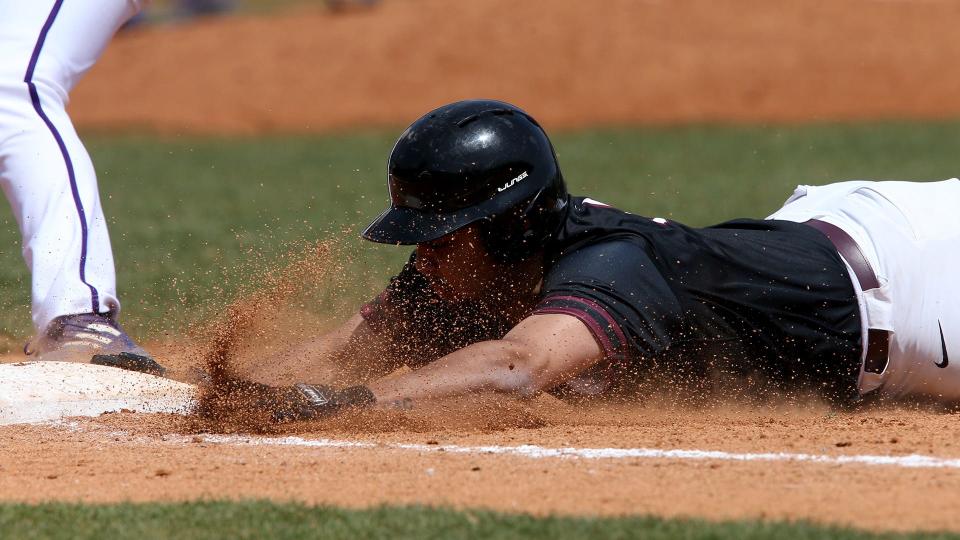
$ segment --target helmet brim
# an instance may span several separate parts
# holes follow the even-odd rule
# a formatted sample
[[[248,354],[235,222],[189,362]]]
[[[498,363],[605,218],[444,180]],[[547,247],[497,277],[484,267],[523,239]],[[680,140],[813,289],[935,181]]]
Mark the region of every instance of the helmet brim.
[[[361,233],[362,237],[373,242],[398,245],[413,245],[433,241],[454,232],[483,218],[485,214],[482,208],[476,206],[444,214],[423,212],[412,207],[390,207],[379,216]]]

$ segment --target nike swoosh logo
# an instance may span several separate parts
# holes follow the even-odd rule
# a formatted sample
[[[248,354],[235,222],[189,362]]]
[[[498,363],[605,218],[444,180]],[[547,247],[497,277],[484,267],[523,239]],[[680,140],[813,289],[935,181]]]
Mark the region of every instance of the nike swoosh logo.
[[[940,331],[940,335],[942,350],[942,361],[938,363],[935,362],[935,365],[939,368],[946,368],[949,362],[947,349],[941,325],[938,319],[938,326]]]

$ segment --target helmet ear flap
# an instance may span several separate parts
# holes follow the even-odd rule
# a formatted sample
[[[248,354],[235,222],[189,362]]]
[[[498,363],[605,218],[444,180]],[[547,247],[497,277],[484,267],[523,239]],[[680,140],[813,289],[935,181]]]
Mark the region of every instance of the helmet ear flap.
[[[566,198],[560,199],[541,191],[529,199],[501,214],[489,216],[481,221],[479,228],[486,248],[493,258],[502,263],[515,263],[528,258],[544,248],[547,241],[557,230],[566,206]]]
[[[487,251],[497,261],[503,263],[513,263],[526,259],[536,251],[534,239],[536,235],[534,230],[530,226],[530,218],[522,215],[514,215],[520,209],[514,208],[507,213],[488,217],[480,222],[480,231]]]

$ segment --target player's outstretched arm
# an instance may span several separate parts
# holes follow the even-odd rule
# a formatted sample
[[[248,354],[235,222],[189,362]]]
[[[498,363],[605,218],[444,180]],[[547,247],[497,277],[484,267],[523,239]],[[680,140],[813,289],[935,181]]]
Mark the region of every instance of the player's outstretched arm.
[[[526,397],[550,388],[592,366],[602,358],[602,350],[584,323],[572,316],[560,314],[532,315],[523,320],[502,339],[476,343],[452,353],[424,367],[403,375],[377,380],[368,385],[378,404],[389,404],[407,400],[417,400],[476,392],[491,391]]]
[[[528,397],[550,388],[592,366],[603,358],[601,349],[584,323],[572,316],[560,314],[533,315],[521,322],[502,339],[480,342],[456,351],[424,367],[411,372],[378,379],[365,385],[338,390],[330,386],[301,384],[283,388],[264,388],[264,405],[272,408],[275,420],[282,421],[322,417],[350,407],[390,406],[404,402],[481,392],[496,392]]]

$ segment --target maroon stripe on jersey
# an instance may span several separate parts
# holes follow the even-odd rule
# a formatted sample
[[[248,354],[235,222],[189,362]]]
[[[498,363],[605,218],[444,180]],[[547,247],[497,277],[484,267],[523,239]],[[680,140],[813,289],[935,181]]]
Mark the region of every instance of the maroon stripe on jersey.
[[[562,314],[572,316],[585,323],[600,346],[605,357],[615,356],[617,352],[606,333],[596,319],[586,311],[568,307],[544,307],[538,308],[532,313],[536,315],[545,314]]]
[[[373,323],[378,321],[384,318],[384,312],[387,308],[389,304],[389,290],[384,290],[375,298],[361,307],[360,312],[361,317],[368,322]]]
[[[585,323],[593,334],[603,350],[605,357],[620,356],[627,343],[624,333],[610,314],[599,304],[591,300],[579,297],[566,295],[551,295],[542,300],[532,314],[546,314],[553,313],[573,316]]]
[[[377,319],[379,314],[376,306],[372,302],[362,306],[360,309],[360,314],[362,318],[368,321],[372,321]]]
[[[571,302],[579,303],[587,306],[588,310],[601,316],[607,325],[609,329],[613,331],[617,340],[621,346],[626,346],[627,342],[625,335],[620,326],[602,305],[590,299],[575,296],[565,295],[551,295],[544,299],[542,303],[546,303],[552,300],[561,300]]]

